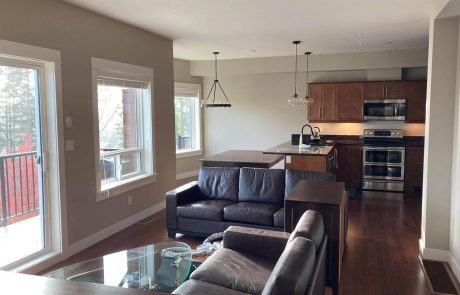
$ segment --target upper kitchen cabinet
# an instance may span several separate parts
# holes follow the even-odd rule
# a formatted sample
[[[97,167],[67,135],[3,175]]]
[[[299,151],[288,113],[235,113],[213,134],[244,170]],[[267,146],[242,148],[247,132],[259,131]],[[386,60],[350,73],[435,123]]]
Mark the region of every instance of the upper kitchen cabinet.
[[[336,83],[336,93],[337,105],[338,121],[345,122],[362,122],[363,120],[364,89],[364,83]]]
[[[404,91],[403,88],[403,81],[388,81],[384,82],[365,82],[365,100],[373,100],[394,99],[402,99]]]
[[[313,101],[308,107],[308,118],[310,122],[313,121],[320,121],[321,119],[322,107],[322,85],[324,84],[310,84],[308,85],[309,89],[309,95],[313,100]]]
[[[425,123],[426,101],[426,89],[427,85],[426,81],[404,81],[403,89],[404,93],[403,98],[407,99],[406,100],[406,123]]]
[[[336,91],[336,87],[335,83],[323,83],[321,84],[309,84],[309,96],[313,99],[313,103],[309,107],[309,118],[308,116],[310,122],[332,122],[337,121],[337,112]]]

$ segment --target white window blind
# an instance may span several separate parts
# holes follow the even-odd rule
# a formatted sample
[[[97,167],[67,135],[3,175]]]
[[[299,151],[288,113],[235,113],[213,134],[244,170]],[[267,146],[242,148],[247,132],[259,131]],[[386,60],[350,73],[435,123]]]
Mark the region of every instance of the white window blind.
[[[113,78],[103,77],[98,77],[97,82],[98,80],[98,85],[107,86],[111,86],[127,88],[144,89],[148,89],[149,87],[149,83],[147,82],[130,80]]]

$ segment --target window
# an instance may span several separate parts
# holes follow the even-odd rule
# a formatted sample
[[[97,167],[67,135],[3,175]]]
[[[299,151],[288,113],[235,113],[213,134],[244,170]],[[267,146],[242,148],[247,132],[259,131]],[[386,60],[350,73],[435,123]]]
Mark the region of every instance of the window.
[[[98,193],[99,199],[104,199],[144,184],[144,181],[138,185],[132,184],[153,175],[153,162],[151,122],[151,91],[153,75],[153,70],[147,68],[93,58],[92,62],[93,68],[93,80],[95,96],[95,121],[97,121],[97,161]]]
[[[195,84],[175,83],[175,124],[176,146],[176,154],[180,157],[198,155],[202,154],[201,145],[201,116],[200,103],[201,85]]]

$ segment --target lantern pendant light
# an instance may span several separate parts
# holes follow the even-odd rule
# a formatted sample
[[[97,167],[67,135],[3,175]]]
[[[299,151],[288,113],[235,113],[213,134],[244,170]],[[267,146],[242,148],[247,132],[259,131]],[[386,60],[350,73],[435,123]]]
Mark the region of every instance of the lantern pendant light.
[[[212,86],[206,99],[207,100],[202,100],[201,105],[203,107],[231,107],[231,104],[226,94],[220,84],[218,79],[217,78],[217,56],[220,52],[212,52],[215,56],[215,78]],[[216,102],[216,93],[218,87],[225,97],[225,101],[220,102]],[[211,93],[213,93],[212,99],[211,97]]]

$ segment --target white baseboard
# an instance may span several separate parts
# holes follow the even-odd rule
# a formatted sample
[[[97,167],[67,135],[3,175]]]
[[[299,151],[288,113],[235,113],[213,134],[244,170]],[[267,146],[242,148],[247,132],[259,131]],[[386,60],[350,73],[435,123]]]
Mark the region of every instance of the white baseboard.
[[[423,258],[426,259],[440,261],[448,262],[452,270],[458,281],[460,281],[460,265],[458,262],[453,256],[450,251],[426,248],[422,239],[420,239],[419,242],[420,252]]]
[[[163,201],[138,213],[116,223],[75,243],[68,246],[63,255],[65,259],[76,254],[89,247],[103,240],[116,233],[121,231],[145,218],[162,210],[165,208],[165,201]]]
[[[190,171],[182,173],[176,174],[176,180],[181,180],[198,176],[199,172],[199,170],[192,170],[194,171]]]

